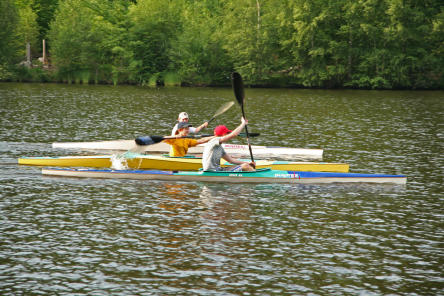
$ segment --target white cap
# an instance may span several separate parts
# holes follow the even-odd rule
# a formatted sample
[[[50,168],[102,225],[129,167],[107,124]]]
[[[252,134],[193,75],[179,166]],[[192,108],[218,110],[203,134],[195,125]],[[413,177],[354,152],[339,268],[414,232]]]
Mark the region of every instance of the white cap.
[[[186,119],[184,118],[189,118],[187,113],[185,112],[181,112],[178,117],[179,120]]]

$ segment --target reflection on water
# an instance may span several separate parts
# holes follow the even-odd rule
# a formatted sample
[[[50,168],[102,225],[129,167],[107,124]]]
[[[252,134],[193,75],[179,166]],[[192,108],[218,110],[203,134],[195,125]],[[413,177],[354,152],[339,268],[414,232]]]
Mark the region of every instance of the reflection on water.
[[[323,148],[325,161],[350,163],[351,172],[402,173],[408,176],[408,186],[392,186],[361,184],[300,185],[282,184],[234,184],[62,178],[41,176],[40,168],[17,166],[17,158],[27,156],[85,155],[90,152],[51,149],[51,142],[130,139],[143,134],[168,134],[180,110],[192,114],[191,123],[201,123],[214,113],[215,107],[234,98],[230,89],[149,89],[134,87],[0,84],[0,295],[324,295],[442,295],[443,200],[442,194],[444,158],[442,154],[444,118],[443,92],[390,92],[246,89],[246,109],[252,131],[262,135],[252,140],[254,145],[264,145]],[[233,107],[216,121],[233,128],[239,121],[240,111]],[[115,155],[118,164],[124,165],[124,157]]]
[[[207,251],[213,255],[224,256],[223,247],[227,239],[239,242],[246,240],[246,230],[252,219],[252,214],[249,201],[249,195],[251,195],[251,190],[248,188],[238,191],[234,196],[227,196],[224,188],[216,188],[203,185],[201,191],[199,198],[200,212],[199,216],[201,225],[200,233],[207,238],[205,242],[201,241],[201,245],[206,247]],[[214,251],[214,245],[218,247]]]

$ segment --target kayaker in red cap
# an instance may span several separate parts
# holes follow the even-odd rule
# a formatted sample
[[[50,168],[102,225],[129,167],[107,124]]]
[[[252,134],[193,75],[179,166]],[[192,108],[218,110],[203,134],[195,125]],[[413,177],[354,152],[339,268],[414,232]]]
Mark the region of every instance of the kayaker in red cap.
[[[178,122],[174,127],[171,134],[173,136],[175,136],[178,128],[178,124],[181,122],[189,122],[189,117],[187,113],[185,112],[181,112],[178,117]],[[197,133],[204,128],[205,128],[208,126],[208,122],[204,122],[203,124],[196,128],[195,128],[190,125],[189,129],[189,133]]]
[[[176,138],[172,139],[166,139],[162,141],[171,145],[169,156],[172,157],[184,157],[187,153],[189,147],[193,147],[199,144],[205,143],[214,138],[214,136],[197,139],[187,138],[181,138],[186,137],[189,133],[189,131],[192,126],[187,121],[183,122],[178,122],[178,128],[175,133]]]
[[[234,158],[227,154],[221,144],[230,140],[238,135],[242,130],[248,122],[242,116],[241,123],[237,128],[232,131],[228,129],[225,125],[221,125],[217,126],[214,130],[214,138],[210,139],[204,148],[202,159],[203,171],[255,171],[255,162],[245,162]],[[235,166],[225,167],[221,168],[220,163],[221,158],[222,158],[230,163],[237,165]]]

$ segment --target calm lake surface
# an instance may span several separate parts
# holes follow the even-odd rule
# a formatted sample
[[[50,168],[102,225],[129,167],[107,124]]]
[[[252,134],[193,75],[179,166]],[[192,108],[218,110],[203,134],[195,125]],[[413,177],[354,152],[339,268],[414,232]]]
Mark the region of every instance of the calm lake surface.
[[[211,117],[221,104],[234,99],[233,90],[218,88],[171,88],[153,89],[130,86],[109,86],[1,83],[0,92],[0,295],[444,295],[444,92],[269,89],[246,89],[246,111],[250,132],[260,132],[262,136],[252,139],[252,144],[324,149],[324,161],[349,163],[351,172],[402,174],[409,176],[407,186],[367,185],[323,185],[231,184],[55,178],[41,176],[40,167],[17,166],[17,158],[25,156],[81,155],[86,152],[51,149],[52,142],[131,139],[139,135],[168,135],[180,110],[188,112],[192,123],[198,125]],[[241,109],[236,105],[214,123],[233,128],[240,123]]]

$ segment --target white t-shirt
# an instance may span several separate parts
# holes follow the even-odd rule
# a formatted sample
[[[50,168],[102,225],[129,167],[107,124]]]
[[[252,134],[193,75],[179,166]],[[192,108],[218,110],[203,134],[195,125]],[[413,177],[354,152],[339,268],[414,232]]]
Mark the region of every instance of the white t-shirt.
[[[221,145],[220,142],[220,137],[216,137],[206,143],[204,149],[202,157],[202,162],[203,170],[206,171],[217,171],[221,169],[220,164],[221,159],[226,153],[224,149]]]
[[[178,128],[178,125],[177,122],[173,129],[171,135],[174,136],[176,135],[176,132]],[[196,128],[194,127],[189,127],[189,132],[192,133],[196,133]]]

